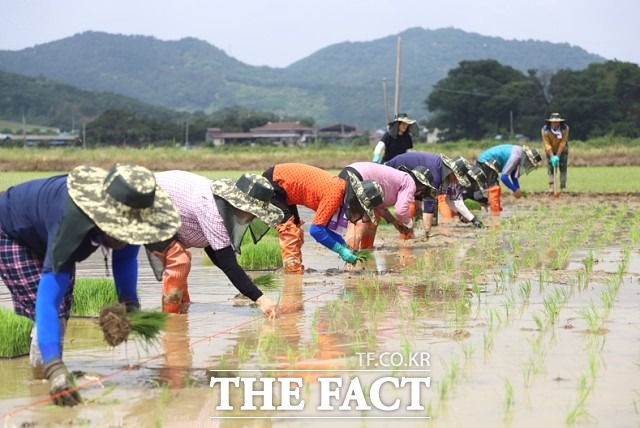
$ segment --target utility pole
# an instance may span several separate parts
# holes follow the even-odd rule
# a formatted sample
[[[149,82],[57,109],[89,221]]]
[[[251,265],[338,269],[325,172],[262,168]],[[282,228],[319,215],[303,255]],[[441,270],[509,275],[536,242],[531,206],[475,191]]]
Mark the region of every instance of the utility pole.
[[[190,148],[189,145],[189,124],[188,119],[185,123],[185,144],[184,149],[187,150]]]
[[[396,70],[396,86],[395,91],[396,89],[395,96],[395,115],[394,117],[398,115],[399,111],[399,99],[400,93],[399,95],[400,83],[400,73],[401,41],[401,37],[398,37],[397,42],[397,47]]]
[[[389,109],[388,102],[388,95],[386,79],[387,78],[383,78],[382,81],[383,89],[384,103],[386,119],[386,123],[389,123],[390,121]]]
[[[23,111],[22,118],[22,124],[23,142],[23,147],[25,147],[27,146],[26,135],[26,124],[24,112]]]

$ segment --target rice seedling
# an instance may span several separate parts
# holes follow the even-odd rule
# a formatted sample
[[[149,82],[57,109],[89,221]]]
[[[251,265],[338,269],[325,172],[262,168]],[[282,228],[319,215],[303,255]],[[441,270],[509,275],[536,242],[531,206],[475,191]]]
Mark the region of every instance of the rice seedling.
[[[115,305],[106,306],[100,311],[99,324],[103,332],[105,341],[110,345],[114,347],[127,340],[132,332],[137,336],[142,339],[145,344],[153,344],[158,340],[160,332],[164,330],[168,316],[168,313],[146,311],[126,312],[126,307],[122,304],[113,304]]]
[[[588,307],[582,308],[579,311],[579,313],[584,319],[587,323],[588,327],[588,331],[593,334],[598,334],[600,331],[603,319],[595,305],[593,301],[591,301]]]
[[[253,283],[260,288],[273,288],[275,285],[275,276],[272,274],[263,274],[252,278]]]
[[[104,278],[80,278],[76,280],[73,293],[74,297],[71,307],[71,316],[90,316],[97,317],[103,307],[117,303],[118,299],[115,289],[115,285],[112,279]]]
[[[585,403],[590,393],[593,389],[593,383],[589,383],[585,375],[583,374],[578,381],[578,397],[576,403],[571,407],[567,416],[565,419],[565,424],[574,424],[579,419],[586,418],[590,417],[585,407]]]
[[[238,262],[244,269],[253,269],[276,268],[282,265],[281,249],[279,243],[276,241],[264,238],[256,245],[251,244],[243,245],[241,254],[238,257]]]
[[[503,421],[508,422],[512,420],[513,414],[513,406],[515,402],[514,395],[513,387],[511,383],[508,379],[505,379],[505,397],[503,407]]]
[[[527,279],[521,283],[518,289],[518,293],[520,297],[523,304],[527,304],[529,302],[531,291],[532,284],[530,279]]]
[[[364,263],[368,262],[372,258],[372,254],[371,250],[365,249],[360,249],[355,252],[356,260],[357,262]]]
[[[31,339],[30,335],[33,327],[33,321],[28,318],[16,314],[11,310],[0,308],[0,357],[13,357],[29,354]]]

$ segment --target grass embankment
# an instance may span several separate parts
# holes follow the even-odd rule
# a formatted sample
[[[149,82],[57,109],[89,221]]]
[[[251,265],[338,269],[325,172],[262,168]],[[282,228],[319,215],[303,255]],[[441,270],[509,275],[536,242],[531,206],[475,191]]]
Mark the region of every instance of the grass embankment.
[[[220,148],[200,147],[185,151],[182,147],[137,149],[112,147],[85,150],[73,148],[38,149],[0,148],[0,191],[12,185],[32,179],[66,173],[78,165],[87,164],[108,168],[115,162],[125,162],[143,165],[154,171],[177,169],[192,171],[213,178],[235,178],[244,172],[260,173],[276,163],[291,162],[300,162],[313,165],[334,172],[353,162],[371,160],[372,146],[322,146],[310,145],[304,148],[262,147],[224,147]],[[603,138],[585,142],[575,141],[570,142],[569,166],[569,191],[608,192],[637,192],[640,173],[640,140]],[[414,150],[433,153],[443,153],[449,156],[461,155],[473,162],[481,151],[500,142],[485,140],[477,142],[467,141],[442,144],[417,144]],[[523,189],[534,192],[546,191],[546,168],[542,167],[522,180]],[[542,148],[541,142],[528,142],[528,146]],[[590,167],[607,167],[612,166],[621,167],[596,169]]]

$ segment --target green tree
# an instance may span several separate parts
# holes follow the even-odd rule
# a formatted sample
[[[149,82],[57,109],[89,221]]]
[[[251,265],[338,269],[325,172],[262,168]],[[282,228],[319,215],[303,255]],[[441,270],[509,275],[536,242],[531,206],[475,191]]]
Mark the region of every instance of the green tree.
[[[445,130],[445,138],[454,140],[462,138],[481,139],[499,130],[508,128],[510,113],[517,107],[518,99],[513,90],[521,91],[517,83],[525,85],[529,82],[521,72],[509,66],[504,66],[494,60],[483,60],[479,61],[462,61],[457,68],[450,70],[446,78],[442,79],[434,86],[433,90],[426,100],[426,106],[433,114],[428,126]],[[508,83],[513,86],[504,88]]]

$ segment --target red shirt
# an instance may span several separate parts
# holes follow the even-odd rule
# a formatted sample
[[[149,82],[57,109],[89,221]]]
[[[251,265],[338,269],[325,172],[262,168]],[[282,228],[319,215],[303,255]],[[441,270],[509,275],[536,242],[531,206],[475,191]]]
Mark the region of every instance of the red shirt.
[[[301,205],[316,211],[312,221],[314,225],[326,226],[333,215],[342,205],[346,184],[344,180],[328,172],[314,166],[298,163],[275,164],[273,175],[273,181],[279,184],[285,191],[287,195],[287,203],[291,205]]]

